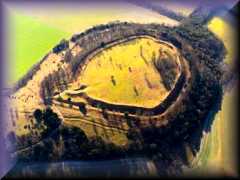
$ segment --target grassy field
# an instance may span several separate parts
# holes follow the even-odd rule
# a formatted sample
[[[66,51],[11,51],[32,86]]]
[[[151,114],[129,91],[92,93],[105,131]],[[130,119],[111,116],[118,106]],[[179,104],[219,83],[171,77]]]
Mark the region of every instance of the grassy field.
[[[158,105],[169,94],[162,82],[161,77],[152,64],[152,60],[159,57],[159,50],[167,51],[171,52],[171,49],[160,43],[149,38],[139,38],[116,45],[101,52],[91,59],[88,63],[85,70],[81,74],[76,83],[73,83],[71,89],[77,89],[83,84],[87,86],[85,92],[91,97],[116,104],[123,104],[139,106],[150,107]]]
[[[10,47],[12,52],[10,55],[11,56],[10,67],[16,67],[14,68],[10,68],[10,80],[9,84],[16,82],[20,78],[36,63],[41,60],[41,58],[51,50],[54,46],[56,44],[63,38],[69,37],[70,34],[59,29],[50,26],[35,19],[31,17],[11,12],[9,24],[11,33],[10,43]]]

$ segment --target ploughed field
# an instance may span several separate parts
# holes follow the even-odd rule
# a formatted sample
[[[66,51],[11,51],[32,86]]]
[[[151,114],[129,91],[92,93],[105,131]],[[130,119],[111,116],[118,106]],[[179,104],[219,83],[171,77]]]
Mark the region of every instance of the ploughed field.
[[[94,99],[106,102],[112,104],[131,105],[131,106],[151,108],[156,106],[162,102],[169,94],[174,86],[180,74],[180,67],[178,61],[178,55],[175,49],[168,44],[150,37],[139,37],[128,40],[130,39],[103,48],[93,56],[87,59],[84,67],[76,81],[73,82],[68,89],[55,96],[55,100],[59,99],[68,100],[72,102],[85,102],[82,96],[84,94]]]

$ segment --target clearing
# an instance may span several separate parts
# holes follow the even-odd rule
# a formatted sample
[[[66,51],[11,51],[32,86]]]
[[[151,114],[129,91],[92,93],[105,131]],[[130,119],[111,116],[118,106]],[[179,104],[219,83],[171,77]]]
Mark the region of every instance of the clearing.
[[[64,99],[71,98],[72,101],[80,101],[79,95],[84,92],[92,98],[114,104],[120,104],[138,106],[151,108],[161,103],[168,95],[170,91],[166,89],[162,81],[162,77],[161,76],[154,66],[153,61],[158,58],[161,52],[161,58],[167,58],[171,61],[176,62],[177,56],[173,49],[172,49],[164,43],[148,37],[140,37],[116,45],[111,47],[108,47],[101,51],[91,59],[88,60],[85,67],[76,81],[72,83],[69,89],[59,95]],[[175,82],[180,71],[180,69],[175,66],[176,75]]]

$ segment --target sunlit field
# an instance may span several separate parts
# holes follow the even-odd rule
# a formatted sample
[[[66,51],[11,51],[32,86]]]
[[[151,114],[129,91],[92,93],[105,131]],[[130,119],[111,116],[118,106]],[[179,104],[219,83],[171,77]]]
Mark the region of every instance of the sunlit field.
[[[81,74],[77,82],[72,85],[71,89],[78,89],[82,84],[88,87],[84,90],[91,98],[97,99],[116,104],[123,104],[148,107],[152,107],[158,105],[170,93],[164,86],[160,75],[153,65],[153,60],[159,57],[159,51],[167,51],[172,54],[173,58],[175,52],[165,45],[153,39],[147,38],[140,38],[119,44],[104,50],[91,59],[89,63],[86,64],[86,69]]]
[[[230,23],[223,19],[219,17],[215,17],[209,22],[208,27],[216,36],[222,40],[226,48],[227,52],[225,59],[225,63],[230,64],[231,64],[234,59],[234,55],[236,55],[235,49],[236,33],[234,30],[234,29]]]

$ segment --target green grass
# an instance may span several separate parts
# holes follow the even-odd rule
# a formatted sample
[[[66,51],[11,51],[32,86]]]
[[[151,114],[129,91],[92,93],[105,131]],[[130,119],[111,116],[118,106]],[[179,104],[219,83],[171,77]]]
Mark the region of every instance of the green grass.
[[[53,47],[55,45],[63,38],[69,38],[70,33],[66,32],[43,23],[38,21],[32,17],[23,15],[16,13],[11,12],[9,17],[10,21],[9,20],[10,29],[9,33],[10,39],[9,47],[10,49],[10,78],[8,81],[9,85],[15,82],[23,76],[32,66],[43,58]]]

